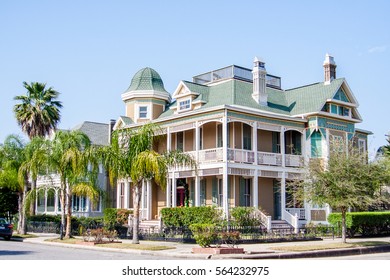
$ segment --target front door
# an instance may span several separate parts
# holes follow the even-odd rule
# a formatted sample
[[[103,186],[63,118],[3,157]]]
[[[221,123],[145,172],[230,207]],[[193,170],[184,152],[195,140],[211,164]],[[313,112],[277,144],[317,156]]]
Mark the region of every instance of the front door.
[[[185,189],[183,188],[178,188],[177,191],[177,207],[184,206],[185,206]]]

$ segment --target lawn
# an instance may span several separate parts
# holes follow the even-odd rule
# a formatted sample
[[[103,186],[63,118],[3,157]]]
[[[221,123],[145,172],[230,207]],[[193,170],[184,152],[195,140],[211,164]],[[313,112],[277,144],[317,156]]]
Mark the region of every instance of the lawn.
[[[153,251],[167,250],[171,249],[175,249],[175,247],[169,246],[156,245],[148,244],[141,244],[121,243],[107,243],[103,244],[96,244],[95,246],[107,248],[126,249],[144,250]],[[76,238],[72,238],[64,239],[62,240],[58,238],[53,238],[55,239],[50,239],[44,240],[50,242],[54,242],[66,244],[76,244],[83,240],[82,239]]]
[[[269,249],[277,251],[288,251],[297,252],[310,251],[323,250],[336,249],[349,248],[364,247],[371,246],[390,245],[390,242],[376,241],[366,241],[368,242],[364,242],[342,243],[334,243],[324,244],[302,245],[285,246],[275,247],[270,247]]]

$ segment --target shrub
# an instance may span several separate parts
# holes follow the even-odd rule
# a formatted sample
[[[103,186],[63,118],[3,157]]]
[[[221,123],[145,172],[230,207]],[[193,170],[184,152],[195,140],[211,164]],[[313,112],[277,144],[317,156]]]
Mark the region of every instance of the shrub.
[[[389,233],[390,229],[390,212],[350,212],[346,214],[347,234],[352,237],[357,233],[366,236],[382,234]],[[341,225],[341,213],[333,213],[328,216],[328,222],[337,228]]]
[[[252,215],[252,214],[255,209],[254,207],[235,207],[231,209],[231,215],[233,219],[232,224],[232,225],[242,227],[249,227],[258,226],[260,225],[260,221]]]
[[[211,224],[203,224],[197,223],[199,224],[193,224],[189,227],[192,232],[195,239],[196,243],[202,247],[210,247],[211,244],[215,242],[217,238],[217,234],[215,230],[215,225]]]
[[[207,207],[203,206],[201,207],[185,207],[169,208],[165,208],[161,210],[161,215],[165,226],[170,227],[188,227],[193,224],[217,224],[220,222],[221,212],[214,207]]]
[[[128,218],[130,214],[133,214],[133,212],[132,210],[124,209],[117,209],[117,218],[116,220],[118,224],[123,225],[127,225],[128,223]]]
[[[53,215],[39,214],[37,215],[29,216],[27,217],[27,221],[32,222],[55,222],[60,223],[61,219],[61,216],[59,215]]]

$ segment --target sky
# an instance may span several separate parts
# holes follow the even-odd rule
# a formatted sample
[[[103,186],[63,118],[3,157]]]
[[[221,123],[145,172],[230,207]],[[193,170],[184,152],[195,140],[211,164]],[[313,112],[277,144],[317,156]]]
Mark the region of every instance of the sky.
[[[63,103],[59,128],[69,129],[86,120],[106,123],[125,114],[125,107],[120,96],[128,87],[134,74],[143,67],[153,67],[163,79],[166,90],[172,94],[181,80],[191,80],[195,75],[233,64],[251,68],[255,55],[263,59],[268,73],[282,77],[282,88],[286,89],[323,81],[323,63],[326,52],[334,56],[337,66],[337,77],[345,77],[359,103],[359,110],[364,122],[356,126],[374,133],[369,139],[369,150],[372,155],[379,146],[386,144],[386,134],[390,132],[389,117],[390,91],[388,87],[390,55],[390,1],[245,1],[203,1],[101,1],[97,0],[73,1],[30,1],[1,0],[0,8],[0,144],[8,134],[23,134],[15,119],[13,107],[16,103],[13,97],[27,93],[22,82],[43,82],[61,93],[59,98]]]

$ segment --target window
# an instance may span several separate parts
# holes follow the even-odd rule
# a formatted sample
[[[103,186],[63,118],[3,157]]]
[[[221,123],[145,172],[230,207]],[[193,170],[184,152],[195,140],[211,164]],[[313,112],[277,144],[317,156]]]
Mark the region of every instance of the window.
[[[38,191],[37,206],[37,211],[40,212],[45,212],[45,191],[44,189],[40,189],[42,190]]]
[[[178,132],[176,136],[176,150],[181,151],[183,151],[184,143],[184,133],[182,132]]]
[[[124,195],[125,189],[125,183],[121,182],[123,183],[120,183],[119,194],[119,203],[118,208],[124,208],[124,197],[125,193]]]
[[[47,192],[47,211],[50,212],[54,212],[55,206],[55,191],[53,189],[49,189]]]
[[[200,202],[201,206],[206,206],[206,181],[205,179],[201,179],[200,182]]]
[[[217,124],[217,147],[222,147],[223,145],[222,130],[222,124]]]
[[[218,206],[221,207],[223,206],[223,183],[222,179],[218,179]]]
[[[191,100],[189,99],[185,99],[187,100],[181,101],[179,103],[179,111],[187,110],[190,109],[191,104]]]
[[[358,148],[360,153],[365,153],[366,151],[366,141],[363,139],[358,139]]]
[[[74,195],[72,197],[72,208],[74,212],[86,212],[87,210],[87,202],[86,197],[82,196],[78,196]]]
[[[247,150],[251,150],[252,149],[251,145],[252,139],[252,127],[246,124],[243,124],[243,149]]]
[[[143,119],[147,118],[148,114],[148,107],[146,106],[139,106],[139,118]]]
[[[199,145],[199,149],[202,150],[203,148],[203,129],[201,126],[199,129],[199,143],[200,141]]]
[[[249,207],[251,206],[251,179],[241,177],[240,180],[240,185],[239,189],[240,197],[240,206]]]
[[[91,211],[96,212],[100,212],[101,210],[101,198],[100,196],[92,203],[91,201]]]

